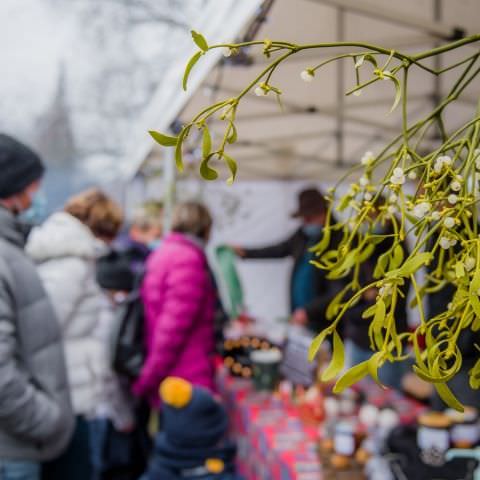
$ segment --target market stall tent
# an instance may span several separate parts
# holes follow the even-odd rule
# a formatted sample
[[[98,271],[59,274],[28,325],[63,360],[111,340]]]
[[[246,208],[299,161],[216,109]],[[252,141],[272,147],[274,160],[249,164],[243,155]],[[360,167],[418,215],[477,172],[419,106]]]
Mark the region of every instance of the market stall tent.
[[[229,151],[240,163],[239,179],[332,179],[338,177],[338,172],[357,162],[365,150],[376,150],[398,132],[401,120],[399,111],[388,114],[394,98],[394,87],[389,81],[364,90],[359,97],[343,95],[355,83],[353,63],[350,59],[332,64],[318,74],[312,83],[304,83],[299,76],[302,70],[338,53],[339,48],[321,51],[307,51],[292,58],[273,76],[272,83],[283,91],[283,112],[279,107],[274,96],[258,97],[252,93],[243,100],[237,115],[239,142]],[[361,41],[407,52],[418,52],[446,42],[461,35],[476,33],[480,20],[480,9],[474,0],[463,0],[452,2],[437,0],[407,0],[403,2],[326,0],[275,0],[255,38],[281,39],[304,44],[338,41]],[[141,134],[146,139],[146,129],[167,130],[175,118],[185,122],[209,103],[234,96],[255,78],[268,61],[258,48],[248,50],[244,57],[222,60],[220,51],[209,52],[196,66],[187,96],[181,92],[181,83],[160,86],[159,93],[143,123],[144,130]],[[456,77],[455,71],[438,81],[430,74],[417,70],[410,80],[409,115],[412,121],[424,116],[451,86]],[[480,87],[477,83],[464,93],[446,118],[450,126],[460,125],[475,109]],[[210,42],[241,40],[245,29],[245,18],[237,20],[237,12],[233,11],[225,20],[225,31],[209,37],[208,24],[203,32]],[[146,171],[162,158],[163,151],[150,141],[140,156],[133,156],[130,165],[134,171]],[[464,52],[445,55],[438,61],[444,66],[474,51],[475,46],[467,46]],[[164,99],[169,100],[179,111],[164,110]],[[255,16],[258,12],[258,3],[243,14]],[[222,122],[218,121],[213,127],[218,133],[222,133]],[[365,66],[365,79],[371,73]],[[356,51],[351,46],[341,51]],[[198,160],[193,153],[192,163]]]
[[[295,226],[288,214],[294,207],[296,192],[306,183],[315,182],[324,185],[336,179],[351,166],[357,163],[366,150],[376,152],[400,131],[401,120],[399,111],[388,114],[394,98],[392,82],[382,82],[356,96],[345,97],[344,92],[355,84],[353,61],[336,62],[317,74],[313,82],[305,84],[300,77],[300,72],[335,54],[353,50],[348,47],[300,53],[279,69],[272,78],[272,84],[283,91],[283,111],[272,96],[260,97],[250,94],[242,101],[237,114],[238,142],[228,151],[239,163],[238,181],[232,188],[219,181],[209,184],[198,178],[199,150],[194,135],[185,156],[186,172],[177,177],[176,191],[179,198],[195,195],[207,202],[219,219],[214,241],[255,244],[278,240]],[[277,0],[273,2],[235,2],[246,6],[241,18],[234,12],[224,18],[223,29],[209,36],[208,25],[201,31],[211,43],[243,38],[252,22],[258,21],[258,15],[266,15],[255,35],[256,39],[272,38],[307,44],[337,41],[361,41],[407,52],[417,52],[442,44],[460,36],[475,33],[480,23],[480,10],[476,1],[406,0],[402,2],[326,0]],[[260,49],[251,48],[238,58],[223,59],[220,51],[209,52],[195,67],[187,95],[181,92],[181,68],[176,66],[176,83],[160,86],[157,97],[143,120],[129,164],[132,197],[165,195],[173,192],[171,151],[158,147],[147,136],[147,129],[167,131],[174,121],[186,122],[209,103],[234,96],[268,64]],[[247,288],[247,304],[261,316],[276,317],[286,314],[287,264],[250,263],[241,267]],[[452,85],[457,74],[454,70],[439,80],[425,72],[416,71],[411,73],[408,116],[413,122],[427,114]],[[480,80],[473,83],[447,112],[446,127],[452,130],[474,115],[480,92]],[[443,55],[433,67],[448,65],[474,52],[473,47],[465,47],[465,52]],[[223,124],[218,119],[210,126],[217,136],[222,134]],[[430,142],[436,144],[436,132],[432,131]],[[365,66],[365,79],[372,73]],[[264,295],[266,283],[270,294]]]

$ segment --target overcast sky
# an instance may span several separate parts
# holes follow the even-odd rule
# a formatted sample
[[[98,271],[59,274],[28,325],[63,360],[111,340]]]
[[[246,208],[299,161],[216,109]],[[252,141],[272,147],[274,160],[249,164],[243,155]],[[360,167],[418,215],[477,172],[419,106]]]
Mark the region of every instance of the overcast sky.
[[[0,0],[0,57],[2,61],[0,80],[0,130],[17,136],[35,145],[39,145],[39,128],[52,114],[52,108],[62,74],[64,89],[61,108],[67,110],[75,148],[65,161],[75,162],[90,175],[102,177],[114,176],[116,167],[123,153],[133,124],[148,101],[169,64],[185,43],[190,41],[188,31],[207,3],[214,0],[78,0]]]

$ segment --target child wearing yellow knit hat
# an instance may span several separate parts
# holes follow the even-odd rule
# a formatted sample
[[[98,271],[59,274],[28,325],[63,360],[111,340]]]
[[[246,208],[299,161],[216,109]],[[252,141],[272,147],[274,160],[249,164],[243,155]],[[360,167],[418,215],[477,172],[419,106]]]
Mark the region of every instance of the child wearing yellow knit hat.
[[[160,390],[160,396],[162,400],[162,431],[157,434],[153,455],[147,472],[141,480],[242,480],[235,472],[235,462],[236,446],[225,438],[228,428],[228,419],[225,409],[212,395],[208,390],[201,387],[194,386],[187,381],[176,377],[169,377],[163,381]]]

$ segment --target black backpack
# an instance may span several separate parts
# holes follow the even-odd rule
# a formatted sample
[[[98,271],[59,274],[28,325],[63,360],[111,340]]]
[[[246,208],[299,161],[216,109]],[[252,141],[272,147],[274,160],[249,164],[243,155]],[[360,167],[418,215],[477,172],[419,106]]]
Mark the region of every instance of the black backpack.
[[[110,350],[112,370],[121,376],[131,381],[138,377],[145,359],[144,314],[144,308],[140,293],[140,287],[144,275],[133,273],[131,267],[131,259],[127,252],[112,251],[97,261],[97,281],[103,289],[125,291],[129,293],[122,302],[117,304],[115,312],[116,320],[112,330]]]
[[[115,326],[112,332],[111,341],[111,366],[116,373],[130,380],[133,380],[138,377],[145,360],[144,313],[143,303],[141,299],[139,289],[137,288],[128,294],[125,300],[117,306],[117,310]]]

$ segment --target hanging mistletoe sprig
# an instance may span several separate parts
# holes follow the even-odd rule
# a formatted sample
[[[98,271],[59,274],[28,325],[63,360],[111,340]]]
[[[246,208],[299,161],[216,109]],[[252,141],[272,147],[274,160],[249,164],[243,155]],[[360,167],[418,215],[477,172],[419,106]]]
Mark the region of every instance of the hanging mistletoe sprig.
[[[161,145],[174,147],[177,167],[183,169],[182,148],[191,130],[195,128],[202,132],[202,158],[199,172],[206,180],[215,180],[219,173],[209,165],[213,158],[224,160],[231,173],[228,183],[235,181],[237,163],[226,151],[237,139],[235,116],[243,98],[249,94],[281,98],[282,92],[273,79],[277,68],[292,56],[304,50],[324,50],[341,47],[357,50],[351,53],[342,53],[302,70],[299,75],[306,83],[314,82],[325,66],[333,62],[351,59],[357,82],[345,94],[357,96],[380,81],[391,82],[394,94],[390,112],[402,105],[402,128],[398,135],[379,153],[366,152],[357,166],[327,192],[330,205],[322,239],[314,249],[316,267],[327,270],[329,279],[347,279],[345,288],[337,294],[325,312],[330,323],[312,343],[310,354],[312,359],[326,338],[332,337],[333,351],[331,363],[321,377],[328,382],[341,374],[334,391],[340,391],[369,374],[379,383],[378,370],[386,362],[402,361],[410,354],[408,345],[412,345],[417,375],[433,384],[446,403],[457,409],[463,408],[446,384],[462,367],[462,354],[457,342],[462,332],[480,330],[480,239],[478,233],[477,203],[480,197],[478,179],[480,171],[480,107],[466,124],[451,133],[446,130],[443,117],[446,110],[480,74],[480,53],[478,49],[461,60],[438,70],[431,68],[426,59],[479,42],[480,34],[413,55],[361,42],[339,42],[302,45],[271,39],[233,44],[209,45],[202,35],[192,31],[193,40],[199,49],[188,62],[183,81],[186,90],[191,69],[209,51],[220,48],[225,56],[237,55],[243,48],[261,48],[269,62],[237,96],[213,104],[199,112],[175,137],[151,131],[152,137]],[[375,303],[361,314],[369,323],[369,337],[373,354],[371,358],[344,373],[344,347],[337,328],[347,312],[364,294],[372,289],[378,293]],[[410,125],[407,115],[409,76],[410,69],[421,69],[436,77],[455,69],[459,76],[450,90],[427,116]],[[405,300],[407,283],[412,286],[415,296],[412,306],[418,309],[421,321],[414,333],[397,333],[396,311],[398,303]],[[424,297],[441,290],[449,284],[455,292],[446,311],[427,319],[422,305]],[[373,255],[376,246],[387,238],[391,240],[391,247],[377,259],[372,282],[362,286],[360,266]],[[225,123],[224,136],[214,146],[208,124],[216,116]],[[359,171],[360,175],[344,195],[338,195],[338,187],[347,177]],[[469,374],[472,388],[480,388],[480,359]],[[438,145],[425,147],[425,139],[433,127],[442,135]],[[427,265],[429,272],[423,285],[417,284],[416,273]],[[375,233],[378,226],[390,224],[394,230],[387,235]],[[405,251],[404,240],[414,234],[415,242],[411,252]],[[340,232],[342,239],[338,245],[330,245],[333,232]],[[406,182],[414,182],[417,187],[415,193],[407,193]],[[333,222],[334,212],[343,212],[344,220],[338,223]],[[425,348],[420,348],[419,337],[424,338]],[[379,171],[385,172],[378,181],[374,180]]]

